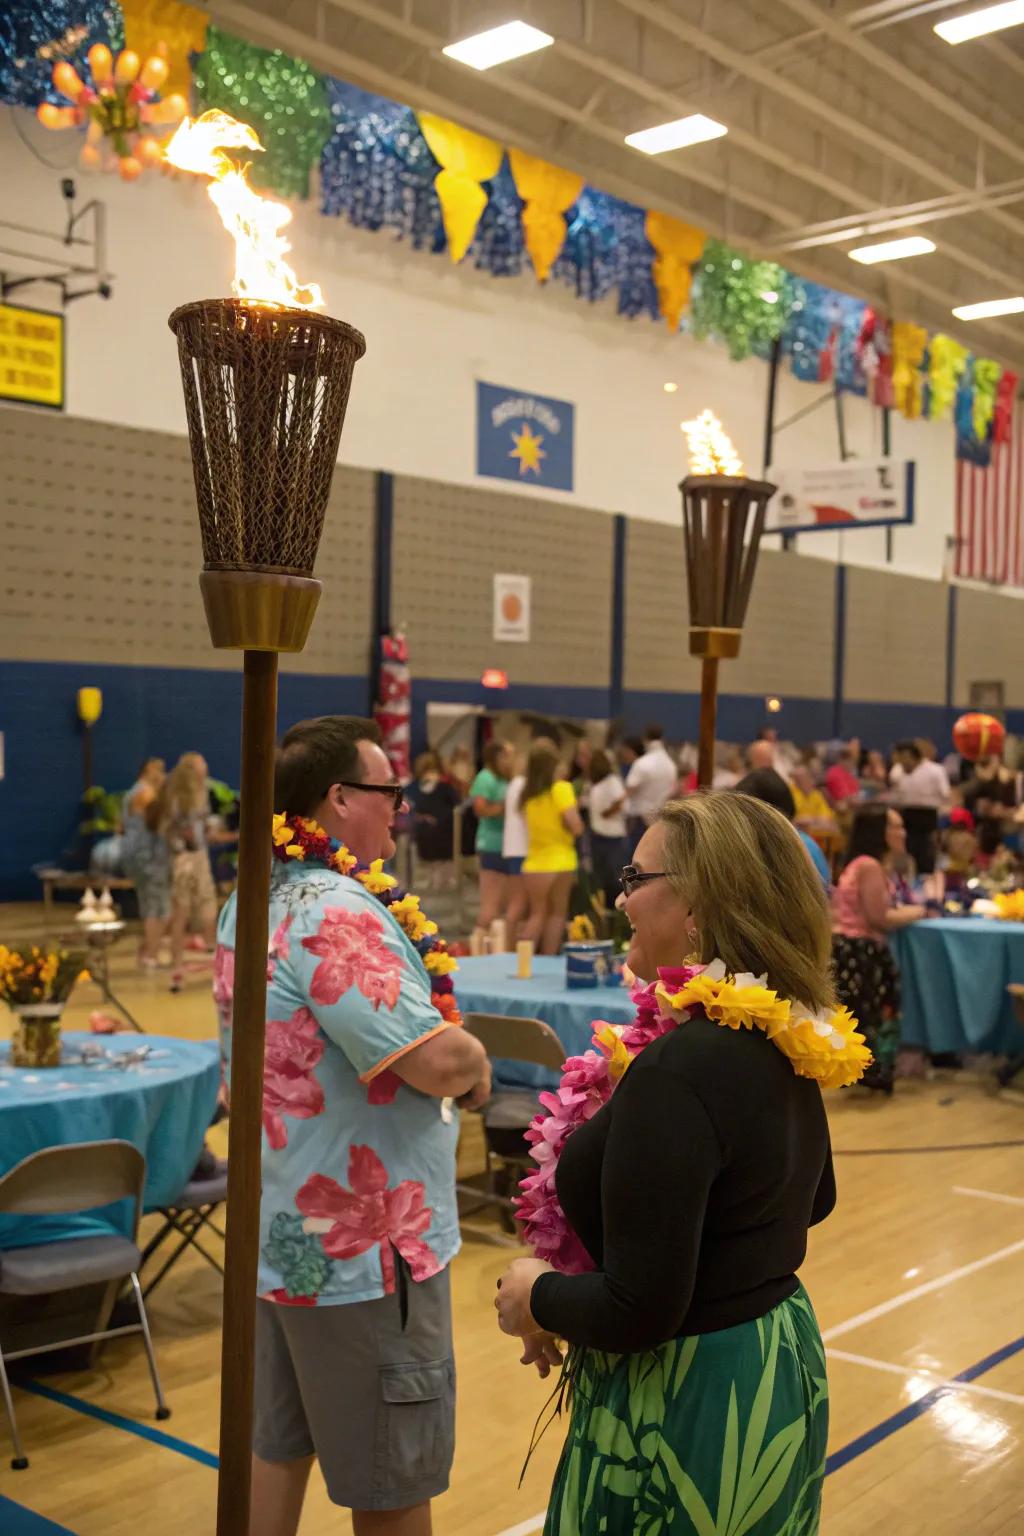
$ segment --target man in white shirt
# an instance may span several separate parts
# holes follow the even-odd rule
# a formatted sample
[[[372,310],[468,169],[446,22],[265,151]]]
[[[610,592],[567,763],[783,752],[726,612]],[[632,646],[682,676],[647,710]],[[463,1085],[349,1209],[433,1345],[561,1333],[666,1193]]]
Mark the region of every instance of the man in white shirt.
[[[907,833],[907,850],[915,861],[920,875],[934,872],[939,810],[948,804],[951,794],[949,780],[945,770],[939,763],[926,758],[917,742],[908,740],[897,744],[891,784],[893,804],[901,811]],[[896,767],[901,770],[897,776]]]
[[[629,769],[626,779],[628,813],[631,821],[644,829],[653,824],[664,805],[675,793],[679,777],[678,768],[664,745],[662,728],[652,724],[645,732],[643,754],[637,758]]]

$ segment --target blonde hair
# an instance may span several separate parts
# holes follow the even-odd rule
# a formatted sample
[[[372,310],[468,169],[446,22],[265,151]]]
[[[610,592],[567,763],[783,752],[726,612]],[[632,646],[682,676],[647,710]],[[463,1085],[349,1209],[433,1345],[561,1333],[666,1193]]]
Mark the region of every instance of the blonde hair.
[[[700,959],[704,964],[720,958],[730,972],[768,973],[768,985],[782,996],[818,1009],[835,1003],[831,963],[831,922],[824,890],[798,834],[780,811],[752,797],[727,790],[667,803],[659,817],[666,830],[663,865],[673,890],[690,905],[700,937]]]
[[[208,786],[205,765],[200,753],[190,752],[182,755],[173,769],[167,776],[158,794],[150,821],[151,828],[164,830],[178,817],[185,818],[208,811]]]

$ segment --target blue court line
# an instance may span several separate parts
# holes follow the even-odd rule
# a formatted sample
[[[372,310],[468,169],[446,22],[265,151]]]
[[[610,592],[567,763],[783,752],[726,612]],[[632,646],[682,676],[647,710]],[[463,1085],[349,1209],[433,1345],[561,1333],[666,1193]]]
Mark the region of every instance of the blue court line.
[[[24,1390],[174,1451],[213,1469],[219,1466],[218,1456],[186,1441],[126,1417],[98,1407],[85,1400],[32,1381],[17,1383]],[[825,1476],[839,1470],[891,1436],[904,1426],[923,1416],[940,1399],[952,1390],[948,1385],[940,1385],[930,1390],[913,1402],[831,1454],[826,1460]],[[996,1350],[951,1378],[953,1382],[969,1383],[1006,1360],[1024,1351],[1024,1335]],[[39,1532],[39,1536],[46,1536],[45,1530]]]
[[[216,1470],[219,1464],[217,1456],[186,1441],[143,1423],[100,1407],[78,1397],[57,1390],[35,1381],[23,1381],[15,1384],[22,1389],[116,1428],[120,1429],[179,1453]]]
[[[916,1400],[832,1454],[826,1461],[826,1475],[835,1472],[889,1437],[902,1427],[922,1416],[938,1401],[952,1390],[948,1385],[940,1385],[928,1391]],[[1024,1350],[1024,1335],[997,1350],[951,1378],[953,1382],[971,1382],[999,1364]]]
[[[4,1536],[74,1536],[67,1527],[61,1526],[38,1514],[0,1495],[0,1529]]]

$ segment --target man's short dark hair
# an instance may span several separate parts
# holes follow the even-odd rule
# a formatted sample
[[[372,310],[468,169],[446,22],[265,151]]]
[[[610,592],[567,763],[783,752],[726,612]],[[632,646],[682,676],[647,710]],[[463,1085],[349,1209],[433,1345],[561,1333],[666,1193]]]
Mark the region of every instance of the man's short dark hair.
[[[653,723],[646,726],[644,733],[644,740],[648,742],[661,741],[664,739],[664,728],[659,724]]]
[[[784,779],[772,767],[752,770],[736,784],[734,791],[748,795],[772,806],[793,822],[796,813],[795,804],[790,788]]]
[[[895,750],[898,754],[907,754],[911,756],[915,762],[921,762],[923,759],[923,754],[920,746],[916,740],[909,739],[897,743]]]
[[[333,715],[302,721],[291,727],[282,740],[277,756],[275,771],[275,809],[288,815],[311,817],[331,786],[340,782],[361,782],[363,774],[358,748],[361,740],[380,745],[382,741],[380,729],[373,720]]]

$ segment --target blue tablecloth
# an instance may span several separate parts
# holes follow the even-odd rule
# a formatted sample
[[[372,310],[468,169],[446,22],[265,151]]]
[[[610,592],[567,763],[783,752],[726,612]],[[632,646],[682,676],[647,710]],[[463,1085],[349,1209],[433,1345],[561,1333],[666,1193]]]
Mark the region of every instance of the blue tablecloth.
[[[113,1056],[150,1047],[148,1058],[123,1069],[102,1065],[87,1066],[68,1062],[55,1069],[36,1070],[11,1067],[7,1042],[0,1043],[0,1175],[32,1153],[51,1146],[116,1138],[132,1142],[148,1160],[144,1204],[150,1210],[169,1203],[180,1193],[196,1163],[215,1108],[220,1078],[219,1050],[216,1042],[132,1034],[106,1037],[65,1032],[63,1039],[66,1054],[71,1058],[86,1044],[99,1045]],[[128,1209],[110,1207],[106,1212],[56,1217],[0,1218],[0,1249],[114,1228],[127,1231]]]
[[[454,977],[457,999],[463,1013],[478,1012],[537,1018],[553,1027],[568,1055],[578,1055],[589,1047],[595,1019],[616,1023],[629,1022],[635,1011],[626,988],[620,986],[570,990],[565,987],[566,961],[559,957],[534,957],[532,978],[520,981],[516,976],[516,955],[503,954],[459,959],[459,973]],[[495,1080],[500,1086],[553,1087],[558,1082],[555,1075],[529,1063],[495,1063]]]
[[[1024,982],[1024,925],[992,919],[966,917],[925,920],[895,933],[891,940],[902,978],[902,1040],[906,1044],[922,1047],[932,1052],[970,1051],[1007,1052],[1024,1050],[1024,1031],[1017,1023],[1006,987],[1010,982]]]

